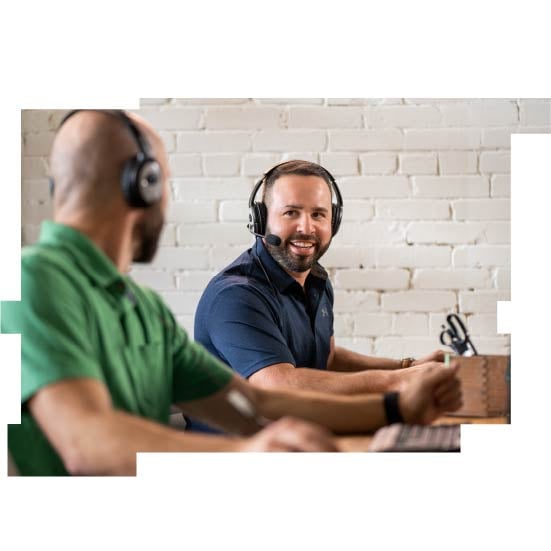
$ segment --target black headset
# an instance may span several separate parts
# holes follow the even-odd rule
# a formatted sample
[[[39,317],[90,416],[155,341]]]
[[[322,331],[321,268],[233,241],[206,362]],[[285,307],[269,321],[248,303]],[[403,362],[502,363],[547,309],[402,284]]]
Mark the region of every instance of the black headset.
[[[135,208],[147,208],[159,202],[162,195],[162,182],[160,165],[152,154],[147,141],[139,129],[123,110],[94,110],[89,111],[96,111],[116,117],[128,128],[138,148],[138,152],[125,162],[121,176],[121,188],[128,205]],[[64,117],[59,125],[58,130],[64,125],[67,120],[77,113],[88,110],[79,109],[71,111]],[[55,186],[52,178],[49,179],[50,191],[52,195]]]
[[[265,236],[267,219],[267,208],[264,202],[255,201],[255,198],[261,185],[267,181],[277,168],[290,161],[286,161],[275,166],[263,175],[263,176],[255,185],[251,193],[249,200],[249,221],[247,227],[251,233],[261,236]],[[341,193],[334,178],[329,171],[320,165],[315,165],[320,168],[327,177],[336,199],[336,203],[332,203],[332,220],[331,224],[332,238],[336,235],[340,227],[343,213],[343,202]]]

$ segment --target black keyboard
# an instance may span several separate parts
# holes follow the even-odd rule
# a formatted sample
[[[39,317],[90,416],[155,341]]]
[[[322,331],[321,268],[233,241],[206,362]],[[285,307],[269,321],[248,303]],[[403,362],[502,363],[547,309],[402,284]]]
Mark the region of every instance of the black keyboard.
[[[460,452],[460,424],[434,426],[394,424],[378,430],[375,434],[368,451],[393,452]]]

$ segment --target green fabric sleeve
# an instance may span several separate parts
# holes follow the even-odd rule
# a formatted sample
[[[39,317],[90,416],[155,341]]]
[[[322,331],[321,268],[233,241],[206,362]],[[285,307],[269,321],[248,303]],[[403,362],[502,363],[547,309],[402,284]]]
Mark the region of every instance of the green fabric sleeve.
[[[232,370],[213,356],[201,345],[187,338],[187,342],[178,350],[174,358],[173,399],[175,403],[179,402],[204,398],[220,390],[227,385],[234,376]]]
[[[160,297],[156,297],[162,308],[165,327],[168,331],[169,344],[171,348],[173,371],[172,399],[173,403],[201,399],[216,393],[228,384],[234,375],[231,369],[209,353],[202,345],[191,340],[185,331],[178,324],[172,313]]]
[[[94,358],[89,339],[90,329],[86,314],[87,308],[77,283],[57,264],[49,261],[46,255],[37,254],[24,257],[22,262],[21,281],[22,287],[21,292],[22,302],[2,302],[1,331],[7,333],[20,333],[22,342],[21,375],[21,403],[25,402],[39,390],[47,385],[69,378],[92,377],[103,381],[103,375],[100,367]]]

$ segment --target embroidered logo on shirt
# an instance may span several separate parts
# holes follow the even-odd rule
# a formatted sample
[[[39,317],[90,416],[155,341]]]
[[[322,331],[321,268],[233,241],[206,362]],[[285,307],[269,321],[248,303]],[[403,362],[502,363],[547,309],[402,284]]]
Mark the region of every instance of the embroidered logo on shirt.
[[[322,311],[322,317],[327,317],[328,315],[328,311],[326,307],[323,307],[321,313]]]

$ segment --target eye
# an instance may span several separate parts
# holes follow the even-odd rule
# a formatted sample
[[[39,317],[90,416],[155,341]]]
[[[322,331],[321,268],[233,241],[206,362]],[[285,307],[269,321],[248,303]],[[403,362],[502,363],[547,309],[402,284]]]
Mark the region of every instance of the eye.
[[[286,211],[282,214],[285,216],[291,217],[295,215],[297,212],[296,210],[292,209]]]
[[[326,214],[322,212],[315,212],[312,214],[313,218],[318,219],[322,219],[326,218]]]

